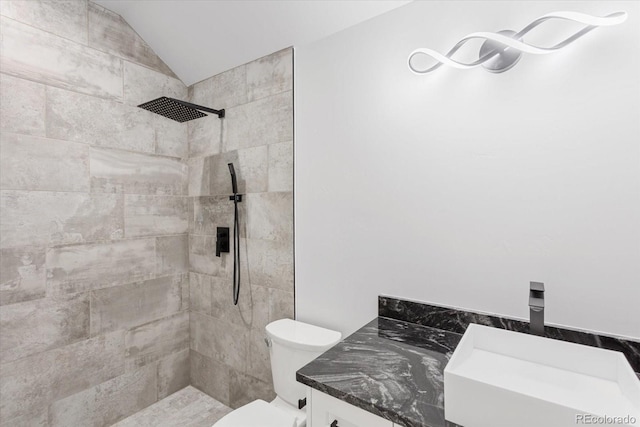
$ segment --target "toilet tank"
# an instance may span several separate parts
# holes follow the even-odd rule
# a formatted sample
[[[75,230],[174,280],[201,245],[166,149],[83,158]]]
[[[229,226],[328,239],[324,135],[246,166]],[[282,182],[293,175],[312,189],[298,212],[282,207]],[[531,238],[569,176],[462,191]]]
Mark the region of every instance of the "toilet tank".
[[[274,389],[277,395],[288,403],[296,407],[298,406],[298,400],[306,397],[306,387],[296,381],[296,371],[340,341],[342,333],[289,319],[281,319],[266,325],[266,332],[270,342],[270,357],[272,370]]]

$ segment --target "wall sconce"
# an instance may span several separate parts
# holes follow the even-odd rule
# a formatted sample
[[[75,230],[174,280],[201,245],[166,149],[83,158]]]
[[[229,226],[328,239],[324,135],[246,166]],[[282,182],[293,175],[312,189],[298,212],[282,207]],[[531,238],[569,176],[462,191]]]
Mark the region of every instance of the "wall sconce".
[[[622,23],[627,19],[627,13],[623,11],[615,12],[603,17],[599,17],[577,12],[561,11],[547,14],[535,20],[518,32],[507,30],[500,31],[496,33],[490,32],[478,32],[470,34],[462,39],[445,55],[431,49],[425,48],[415,49],[408,58],[408,64],[411,71],[417,74],[424,74],[434,71],[444,64],[461,69],[470,69],[481,65],[490,72],[499,73],[509,70],[518,62],[523,52],[534,54],[547,54],[560,50],[591,31],[601,26],[610,26]],[[521,39],[530,31],[546,21],[553,19],[562,19],[584,24],[584,28],[571,36],[551,47],[541,47],[526,43]],[[451,58],[453,54],[461,48],[470,39],[485,39],[479,51],[479,59],[468,63],[457,61]],[[435,65],[424,69],[419,69],[412,64],[412,60],[419,55],[427,55],[438,61]]]

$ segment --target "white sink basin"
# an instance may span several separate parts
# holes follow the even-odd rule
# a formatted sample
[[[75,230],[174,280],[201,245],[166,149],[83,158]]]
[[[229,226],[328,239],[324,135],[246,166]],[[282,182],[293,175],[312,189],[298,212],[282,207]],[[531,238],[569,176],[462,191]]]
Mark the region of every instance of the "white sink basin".
[[[622,353],[473,324],[470,324],[444,371],[445,416],[447,420],[465,427],[563,427],[592,425],[640,426],[640,382]],[[597,417],[610,417],[609,423],[598,422]]]

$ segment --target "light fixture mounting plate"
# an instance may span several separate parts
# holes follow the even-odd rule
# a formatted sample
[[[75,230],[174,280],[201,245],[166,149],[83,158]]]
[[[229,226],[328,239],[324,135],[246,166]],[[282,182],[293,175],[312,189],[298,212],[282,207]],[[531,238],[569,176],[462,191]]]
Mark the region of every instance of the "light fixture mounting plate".
[[[522,52],[516,49],[510,48],[498,42],[491,40],[487,40],[482,45],[479,52],[479,57],[481,58],[493,51],[500,52],[482,64],[483,67],[489,71],[495,73],[501,73],[513,68],[520,59],[522,55]],[[497,33],[513,38],[518,34],[514,31],[508,30],[502,30]]]

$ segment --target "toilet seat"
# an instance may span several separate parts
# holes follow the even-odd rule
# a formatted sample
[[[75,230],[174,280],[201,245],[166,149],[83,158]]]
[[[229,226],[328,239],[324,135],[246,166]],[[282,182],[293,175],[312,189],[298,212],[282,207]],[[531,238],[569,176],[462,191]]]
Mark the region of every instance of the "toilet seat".
[[[214,427],[296,427],[296,418],[283,410],[276,407],[262,400],[256,400],[231,412],[214,424]]]

